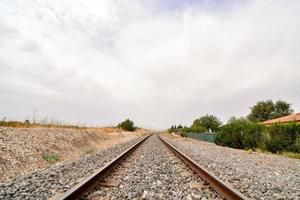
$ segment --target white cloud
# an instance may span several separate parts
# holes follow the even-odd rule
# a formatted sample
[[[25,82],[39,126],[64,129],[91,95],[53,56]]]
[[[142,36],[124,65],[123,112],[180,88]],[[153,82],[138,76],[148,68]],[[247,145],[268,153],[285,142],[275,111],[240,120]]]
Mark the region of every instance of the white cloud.
[[[167,127],[173,123],[189,124],[194,118],[207,113],[213,113],[225,120],[234,115],[245,115],[256,101],[268,98],[287,100],[292,103],[295,110],[299,112],[300,58],[300,16],[299,11],[300,3],[296,1],[258,1],[228,3],[218,10],[218,3],[211,8],[207,5],[187,5],[179,9],[167,9],[167,5],[161,6],[158,1],[63,1],[59,0],[45,1],[35,1],[7,0],[0,3],[0,104],[0,115],[18,119],[23,119],[36,107],[42,115],[52,115],[64,120],[75,122],[79,121],[103,125],[114,124],[126,117],[133,118],[138,124],[157,127]]]

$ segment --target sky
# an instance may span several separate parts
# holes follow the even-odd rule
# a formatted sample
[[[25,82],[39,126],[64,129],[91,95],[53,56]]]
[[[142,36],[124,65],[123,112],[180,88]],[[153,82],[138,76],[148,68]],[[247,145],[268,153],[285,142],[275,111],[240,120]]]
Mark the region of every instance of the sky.
[[[246,116],[257,101],[269,99],[275,100],[284,100],[290,103],[295,112],[300,112],[300,1],[270,0],[209,0],[194,1],[172,0],[39,0],[0,0],[0,118],[6,117],[15,120],[21,120],[34,117],[38,119],[51,118],[69,123],[99,126],[112,126],[127,118],[131,119],[139,126],[160,129],[167,128],[174,124],[190,125],[197,118],[208,113],[215,115],[225,122],[232,116]]]

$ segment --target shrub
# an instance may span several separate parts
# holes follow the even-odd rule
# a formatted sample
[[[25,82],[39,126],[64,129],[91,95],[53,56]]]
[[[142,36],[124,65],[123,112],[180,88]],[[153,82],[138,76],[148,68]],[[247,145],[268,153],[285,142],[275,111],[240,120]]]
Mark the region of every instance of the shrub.
[[[265,144],[265,148],[273,153],[284,151],[299,152],[300,152],[300,124],[293,123],[289,123],[287,124],[274,124],[267,127],[265,132],[264,135]]]
[[[246,149],[253,149],[253,150],[258,147],[261,141],[261,136],[263,128],[260,124],[252,122],[243,118],[239,119],[233,120],[227,124],[221,127],[220,131],[217,134],[215,141],[215,143],[223,146],[227,146],[235,148]]]
[[[183,132],[182,133],[181,131],[180,136],[185,137],[187,137],[187,133]]]
[[[300,153],[300,124],[293,123],[283,124],[275,124],[268,126],[264,126],[260,124],[252,122],[246,119],[242,118],[240,119],[233,119],[229,121],[226,125],[222,126],[220,130],[217,134],[215,141],[216,144],[235,148],[244,149],[252,149],[254,150],[258,148],[275,153],[285,151]]]
[[[134,127],[134,122],[129,119],[126,119],[126,120],[120,123],[119,123],[117,127],[122,129],[126,131],[135,131],[136,129],[136,127]]]

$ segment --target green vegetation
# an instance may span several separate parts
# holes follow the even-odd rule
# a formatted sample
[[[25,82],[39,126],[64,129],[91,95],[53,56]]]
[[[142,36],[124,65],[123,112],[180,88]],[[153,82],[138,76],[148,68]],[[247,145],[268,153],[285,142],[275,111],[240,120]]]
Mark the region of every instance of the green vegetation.
[[[260,101],[251,108],[250,114],[246,117],[236,118],[234,117],[230,118],[226,124],[222,126],[220,120],[216,117],[212,115],[206,115],[194,120],[193,124],[189,127],[178,125],[179,126],[173,125],[169,130],[169,132],[178,132],[183,137],[187,137],[191,133],[203,133],[212,130],[213,133],[216,133],[215,144],[241,149],[246,149],[249,154],[255,151],[260,152],[264,152],[279,153],[288,157],[299,158],[300,152],[300,124],[298,123],[273,124],[268,126],[263,125],[259,122],[291,114],[293,111],[290,104],[284,101],[276,101],[274,104],[272,100],[268,100],[266,101]]]
[[[52,153],[51,154],[47,154],[43,156],[43,158],[47,163],[52,164],[53,164],[59,161],[59,155]]]
[[[250,149],[254,150],[258,148],[262,150],[269,151],[273,153],[279,153],[285,151],[300,153],[300,124],[293,123],[281,124],[275,124],[268,126],[264,126],[258,123],[249,121],[249,120],[243,118],[232,121],[221,127],[220,131],[217,134],[216,138],[215,143],[219,145],[242,149]]]
[[[186,132],[182,132],[181,131],[180,136],[185,137],[187,137],[187,133]]]
[[[292,123],[289,123],[285,124],[274,124],[270,126],[265,127],[265,129],[263,141],[263,147],[267,150],[272,152],[273,153],[285,151],[300,153],[300,124]]]
[[[257,102],[257,104],[250,108],[251,110],[250,114],[248,115],[248,119],[255,122],[260,122],[276,118],[288,115],[292,113],[293,111],[291,108],[291,104],[288,103],[280,100],[274,103],[272,100],[267,100],[265,101],[261,101]]]
[[[267,126],[258,123],[263,121],[287,115],[292,113],[291,105],[283,101],[278,101],[274,103],[270,100],[258,102],[255,106],[251,107],[251,111],[247,118],[241,118],[237,119],[234,117],[229,120],[228,123],[221,127],[217,134],[216,138],[215,143],[219,145],[242,149],[250,149],[254,150],[259,149],[263,151],[268,151],[274,153],[289,152],[300,153],[300,124],[292,123],[278,124],[274,124]]]
[[[168,132],[172,132],[189,133],[189,132],[200,133],[209,132],[209,130],[213,131],[214,132],[218,130],[221,124],[221,122],[216,116],[205,114],[207,115],[197,118],[199,119],[194,120],[193,124],[189,127],[185,126],[183,127],[181,124],[177,126],[176,125],[172,125],[170,129],[168,129]]]
[[[126,131],[135,131],[136,129],[135,125],[134,127],[134,122],[129,119],[126,119],[126,120],[118,124],[117,127],[122,129]]]
[[[222,123],[221,122],[216,116],[212,115],[210,115],[206,114],[206,115],[199,118],[195,120],[194,121],[191,127],[192,128],[205,128],[207,130],[212,130],[210,131],[214,132],[218,131]]]
[[[230,122],[220,128],[219,132],[217,134],[215,141],[216,144],[224,146],[228,146],[233,148],[246,149],[253,149],[253,150],[259,146],[261,140],[262,132],[263,127],[260,124],[252,122],[244,118],[240,118],[240,119],[231,120]]]

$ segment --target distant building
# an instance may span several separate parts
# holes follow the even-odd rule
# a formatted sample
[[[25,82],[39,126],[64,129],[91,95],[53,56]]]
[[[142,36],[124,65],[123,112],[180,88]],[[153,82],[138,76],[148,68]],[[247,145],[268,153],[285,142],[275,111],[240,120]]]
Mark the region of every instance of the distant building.
[[[300,123],[300,113],[297,113],[289,115],[282,117],[277,118],[270,120],[269,120],[262,122],[264,125],[269,125],[275,123],[282,123],[295,122]]]

